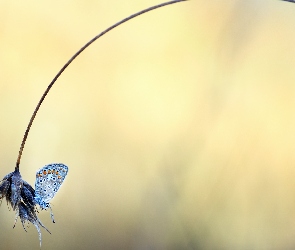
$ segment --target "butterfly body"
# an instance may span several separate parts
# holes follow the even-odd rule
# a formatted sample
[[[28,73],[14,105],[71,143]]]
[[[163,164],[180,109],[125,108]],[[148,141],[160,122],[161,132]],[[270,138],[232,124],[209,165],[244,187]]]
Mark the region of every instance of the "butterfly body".
[[[45,166],[41,168],[36,172],[35,191],[35,195],[34,199],[35,203],[39,205],[41,209],[45,209],[49,208],[51,209],[49,202],[55,195],[59,189],[65,178],[68,172],[68,168],[66,165],[59,163],[53,163],[55,164],[50,164]],[[52,211],[51,212],[51,216],[54,223],[54,221]]]

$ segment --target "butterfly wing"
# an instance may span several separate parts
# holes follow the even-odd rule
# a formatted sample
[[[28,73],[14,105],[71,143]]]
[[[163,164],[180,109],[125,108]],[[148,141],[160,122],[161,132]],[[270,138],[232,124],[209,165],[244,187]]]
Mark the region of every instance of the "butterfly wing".
[[[63,182],[68,172],[68,168],[66,165],[59,163],[53,163],[55,164],[50,164],[43,167],[36,172],[35,193],[35,197],[37,197],[46,203],[47,203],[53,198]]]

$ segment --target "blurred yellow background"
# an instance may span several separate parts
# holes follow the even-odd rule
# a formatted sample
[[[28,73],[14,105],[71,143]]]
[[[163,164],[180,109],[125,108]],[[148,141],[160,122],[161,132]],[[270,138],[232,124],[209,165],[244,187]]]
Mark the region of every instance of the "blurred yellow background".
[[[164,7],[134,19],[112,31],[97,41],[79,56],[62,75],[45,100],[32,127],[24,150],[20,171],[26,181],[34,186],[36,170],[49,163],[61,162],[69,166],[69,173],[63,185],[51,203],[57,224],[51,224],[49,212],[40,212],[40,218],[53,235],[42,229],[42,249],[293,249],[295,245],[295,4],[277,1],[246,1],[242,0],[218,1],[195,0]],[[154,0],[120,1],[5,1],[0,2],[0,64],[1,70],[0,93],[0,141],[1,159],[0,178],[13,170],[22,137],[30,117],[42,93],[63,64],[86,42],[112,24],[142,9],[160,3]],[[3,201],[0,211],[0,249],[39,249],[38,235],[33,225],[25,233],[19,221],[13,230],[14,214]]]

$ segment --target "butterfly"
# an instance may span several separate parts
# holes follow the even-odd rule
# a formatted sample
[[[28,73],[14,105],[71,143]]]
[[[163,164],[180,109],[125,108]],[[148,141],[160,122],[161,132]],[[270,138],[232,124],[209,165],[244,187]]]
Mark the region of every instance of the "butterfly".
[[[66,165],[59,163],[54,163],[45,166],[39,169],[36,173],[35,190],[35,194],[34,199],[35,203],[39,205],[41,209],[45,209],[46,210],[49,208],[51,212],[50,214],[52,219],[53,223],[55,223],[53,213],[51,208],[49,202],[55,195],[63,182],[68,172],[68,168]]]

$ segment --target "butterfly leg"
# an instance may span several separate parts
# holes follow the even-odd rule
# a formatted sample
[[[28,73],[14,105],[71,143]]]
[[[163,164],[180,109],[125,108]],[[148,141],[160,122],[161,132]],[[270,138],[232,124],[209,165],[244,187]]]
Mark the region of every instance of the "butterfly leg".
[[[50,215],[53,223],[55,223],[53,212],[51,207],[49,204],[50,211]]]

